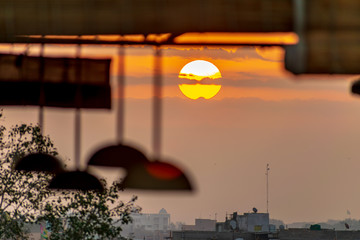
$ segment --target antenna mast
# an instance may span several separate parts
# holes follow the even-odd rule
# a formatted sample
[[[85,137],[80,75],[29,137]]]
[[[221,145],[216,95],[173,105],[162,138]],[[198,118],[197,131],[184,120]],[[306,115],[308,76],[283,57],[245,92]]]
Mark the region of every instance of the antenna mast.
[[[266,178],[266,197],[267,199],[266,198],[267,209],[267,213],[269,213],[269,173],[270,167],[269,169],[269,164],[267,164],[266,169],[266,174],[265,172]]]

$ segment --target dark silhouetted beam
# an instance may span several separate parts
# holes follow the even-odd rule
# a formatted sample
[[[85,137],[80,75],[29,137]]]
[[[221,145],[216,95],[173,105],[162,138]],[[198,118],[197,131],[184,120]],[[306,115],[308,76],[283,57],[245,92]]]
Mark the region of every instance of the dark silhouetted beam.
[[[291,0],[157,0],[25,0],[12,0],[10,1],[0,1],[0,41],[11,41],[15,35],[73,35],[130,34],[171,33],[179,34],[189,32],[293,32],[293,9]]]

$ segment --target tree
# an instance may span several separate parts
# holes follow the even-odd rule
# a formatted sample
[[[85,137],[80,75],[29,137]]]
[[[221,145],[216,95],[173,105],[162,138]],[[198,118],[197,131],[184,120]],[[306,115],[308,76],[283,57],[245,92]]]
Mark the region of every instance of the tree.
[[[22,124],[14,126],[8,131],[4,126],[0,126],[0,239],[28,239],[28,231],[25,227],[26,223],[38,223],[44,220],[50,227],[51,239],[112,239],[120,236],[121,228],[119,224],[125,224],[131,221],[130,213],[140,211],[139,207],[134,206],[135,196],[127,204],[119,200],[119,194],[122,189],[114,182],[107,188],[105,180],[102,180],[106,190],[102,193],[90,191],[86,192],[76,191],[66,191],[62,192],[52,191],[47,188],[48,184],[53,176],[49,174],[41,173],[22,172],[13,170],[14,161],[30,153],[41,152],[56,156],[58,154],[50,137],[42,135],[39,126]],[[3,114],[0,110],[0,119]]]
[[[131,221],[130,213],[139,212],[140,208],[133,205],[137,197],[133,197],[129,202],[125,203],[119,200],[119,192],[122,191],[118,183],[114,182],[109,187],[105,187],[105,192],[87,191],[65,191],[61,193],[58,199],[47,202],[41,216],[39,217],[39,221],[46,221],[49,226],[50,235],[52,240],[93,239],[111,239],[120,238],[122,230],[120,224],[126,224]],[[106,186],[106,181],[102,179],[102,183]]]
[[[16,171],[12,169],[15,160],[28,154],[40,151],[48,154],[56,155],[57,153],[50,138],[42,135],[39,126],[21,124],[13,127],[8,131],[4,126],[0,126],[0,239],[27,239],[27,233],[24,224],[28,222],[33,222],[36,218],[40,211],[41,202],[53,193],[47,189],[47,185],[52,176],[40,173],[38,174]]]

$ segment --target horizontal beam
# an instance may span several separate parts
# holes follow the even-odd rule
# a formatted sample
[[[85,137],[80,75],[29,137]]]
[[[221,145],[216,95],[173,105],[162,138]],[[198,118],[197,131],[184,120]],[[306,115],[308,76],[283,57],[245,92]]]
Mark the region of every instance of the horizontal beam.
[[[259,41],[256,43],[250,42],[241,42],[237,41],[231,42],[214,42],[208,41],[204,42],[200,41],[192,42],[193,41],[181,42],[179,43],[172,40],[156,41],[147,40],[141,41],[119,40],[104,40],[96,39],[70,38],[58,37],[60,38],[53,37],[49,38],[35,37],[30,37],[24,36],[22,37],[16,37],[10,41],[4,40],[3,43],[41,44],[54,44],[91,45],[137,45],[160,46],[205,46],[203,45],[212,46],[258,46],[262,47],[279,46],[281,47],[294,44],[295,43],[280,43],[282,42],[274,43],[269,43],[264,40],[263,42]]]
[[[0,1],[0,41],[12,41],[16,35],[95,35],[118,34],[122,35],[129,34],[153,34],[168,33],[179,34],[188,32],[293,32],[293,13],[292,0],[170,0],[50,0],[12,0],[10,1]]]
[[[295,32],[294,14],[301,9],[295,9],[294,0],[167,0],[37,0],[12,0],[10,1],[0,1],[0,42],[13,42],[20,35],[104,35],[151,34],[172,33],[177,35],[188,32]],[[298,0],[304,3],[304,31],[326,30],[331,31],[336,30],[359,31],[360,27],[360,1],[356,0]]]

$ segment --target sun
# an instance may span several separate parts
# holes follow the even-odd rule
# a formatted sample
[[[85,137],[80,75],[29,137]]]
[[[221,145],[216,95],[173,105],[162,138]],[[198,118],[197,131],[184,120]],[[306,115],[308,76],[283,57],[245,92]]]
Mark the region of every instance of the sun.
[[[209,84],[210,81],[222,78],[221,74],[219,70],[215,65],[210,62],[202,60],[196,60],[186,64],[180,71],[179,78],[182,79],[195,80],[195,83],[184,83],[178,85],[182,93],[187,97],[194,100],[200,98],[209,99],[215,96],[219,92],[221,88],[221,84]]]

